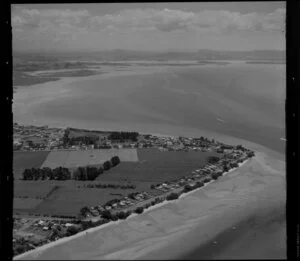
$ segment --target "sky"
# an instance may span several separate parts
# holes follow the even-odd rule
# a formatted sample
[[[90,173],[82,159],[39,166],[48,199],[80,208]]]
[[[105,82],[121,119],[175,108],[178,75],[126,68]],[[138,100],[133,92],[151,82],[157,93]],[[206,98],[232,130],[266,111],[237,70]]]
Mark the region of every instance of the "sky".
[[[123,49],[149,51],[196,51],[201,49],[222,50],[285,50],[285,2],[215,2],[169,3],[140,3],[58,4],[34,4],[12,5],[13,50],[18,51],[96,51],[116,49]]]

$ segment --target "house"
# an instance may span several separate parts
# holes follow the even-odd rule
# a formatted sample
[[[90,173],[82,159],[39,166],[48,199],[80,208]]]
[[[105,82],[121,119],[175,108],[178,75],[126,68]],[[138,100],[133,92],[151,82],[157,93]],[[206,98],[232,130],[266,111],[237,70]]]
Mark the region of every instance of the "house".
[[[41,219],[38,223],[38,225],[43,225],[45,222],[42,220]]]
[[[43,231],[46,231],[50,229],[46,226],[44,226],[43,229]]]
[[[71,227],[75,225],[70,223],[65,223],[65,227]]]

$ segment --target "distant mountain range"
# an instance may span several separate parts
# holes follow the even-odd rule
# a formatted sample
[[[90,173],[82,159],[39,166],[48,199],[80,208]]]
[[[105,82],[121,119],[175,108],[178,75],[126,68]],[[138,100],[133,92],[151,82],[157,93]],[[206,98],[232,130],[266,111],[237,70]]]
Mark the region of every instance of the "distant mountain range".
[[[203,49],[196,52],[171,51],[167,52],[136,51],[130,50],[116,49],[114,50],[103,51],[85,52],[68,52],[64,53],[62,52],[56,53],[52,52],[46,53],[30,53],[30,55],[35,55],[35,58],[48,59],[56,57],[62,58],[64,57],[69,58],[71,57],[75,59],[79,58],[88,59],[105,60],[109,61],[118,60],[154,60],[158,61],[175,60],[285,60],[285,51],[269,50],[238,51],[219,51]],[[14,52],[15,56],[24,55],[25,53]]]

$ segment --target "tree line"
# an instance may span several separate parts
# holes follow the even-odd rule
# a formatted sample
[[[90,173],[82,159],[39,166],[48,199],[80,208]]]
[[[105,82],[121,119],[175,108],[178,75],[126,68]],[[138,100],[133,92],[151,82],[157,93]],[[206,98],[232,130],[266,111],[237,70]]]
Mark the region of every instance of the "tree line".
[[[137,136],[138,138],[139,134],[138,132],[112,132],[108,137],[109,140],[118,140],[122,142],[122,141],[126,140],[137,141]]]
[[[82,136],[74,137],[70,138],[69,136],[70,132],[69,130],[66,130],[62,139],[63,143],[65,146],[68,145],[70,146],[83,144],[88,145],[97,145],[98,141],[99,141],[99,137],[97,136]]]
[[[47,179],[52,180],[68,180],[72,179],[71,171],[67,168],[62,167],[58,167],[53,169],[46,167],[43,168],[37,168],[25,169],[22,175],[24,180],[43,180]],[[120,160],[118,156],[114,156],[110,160],[103,163],[103,167],[98,168],[96,167],[91,167],[87,166],[83,167],[79,167],[74,171],[73,175],[73,179],[82,181],[87,180],[94,180],[100,175],[111,168],[119,164],[120,164]]]
[[[67,180],[71,179],[71,174],[68,168],[60,167],[58,167],[53,169],[46,167],[42,168],[35,168],[25,169],[23,173],[23,180],[43,180],[47,179],[52,180]]]
[[[117,184],[103,184],[97,183],[99,184],[88,184],[83,186],[83,187],[90,188],[107,188],[120,189],[118,188],[123,189],[135,189],[136,187],[136,185],[130,184],[123,185]]]

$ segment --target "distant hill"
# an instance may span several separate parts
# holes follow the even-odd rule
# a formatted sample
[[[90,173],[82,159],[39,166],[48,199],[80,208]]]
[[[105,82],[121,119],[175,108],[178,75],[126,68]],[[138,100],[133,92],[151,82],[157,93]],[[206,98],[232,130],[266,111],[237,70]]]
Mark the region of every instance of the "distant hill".
[[[158,61],[175,60],[285,60],[285,51],[267,50],[241,51],[219,51],[203,49],[196,52],[171,51],[167,52],[136,51],[133,50],[113,49],[115,50],[87,52],[43,53],[21,53],[15,52],[14,58],[18,56],[34,55],[37,60],[59,59],[66,58],[79,59],[102,60],[112,61],[117,60],[154,60]]]

